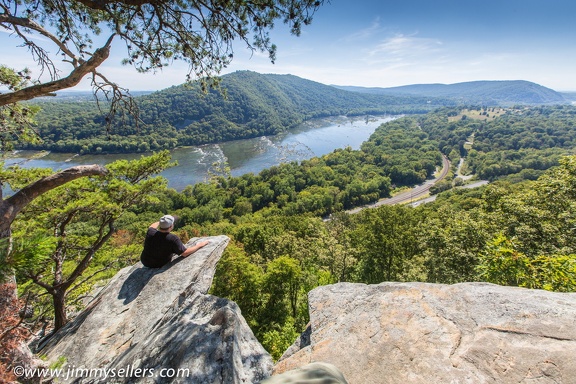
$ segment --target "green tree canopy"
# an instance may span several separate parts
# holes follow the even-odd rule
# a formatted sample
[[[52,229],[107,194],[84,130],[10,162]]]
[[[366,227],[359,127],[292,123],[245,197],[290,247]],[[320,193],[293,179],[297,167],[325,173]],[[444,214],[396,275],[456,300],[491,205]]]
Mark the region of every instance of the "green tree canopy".
[[[122,63],[133,66],[138,72],[154,72],[178,59],[190,64],[186,79],[200,78],[204,86],[217,84],[216,75],[231,62],[234,52],[233,40],[241,40],[250,50],[268,52],[270,60],[275,61],[276,45],[270,40],[269,33],[277,19],[289,25],[291,33],[299,36],[302,26],[310,23],[314,13],[322,4],[324,0],[268,0],[253,2],[238,0],[211,0],[207,1],[185,0],[176,2],[164,0],[123,0],[111,1],[89,0],[26,0],[20,1],[0,0],[0,26],[11,32],[30,52],[37,65],[35,69],[0,67],[0,86],[6,87],[9,91],[0,93],[0,116],[7,115],[10,122],[18,122],[13,112],[18,112],[18,103],[77,85],[88,74],[95,92],[111,102],[108,118],[113,118],[119,109],[135,107],[126,90],[106,77],[98,68],[108,59],[113,41],[118,40],[124,44],[127,53]],[[13,132],[5,117],[0,132]],[[67,68],[57,65],[62,59]],[[103,41],[98,48],[95,41]]]
[[[66,306],[70,291],[78,289],[92,277],[118,263],[117,257],[99,261],[100,266],[88,276],[84,275],[94,259],[100,256],[100,252],[116,231],[115,222],[128,208],[135,205],[148,204],[155,201],[154,193],[166,188],[166,180],[161,177],[151,177],[171,165],[168,150],[154,155],[129,162],[124,160],[117,161],[108,166],[109,173],[104,177],[78,179],[45,193],[26,206],[14,226],[14,238],[15,246],[9,261],[16,270],[19,280],[37,285],[52,297],[55,316],[55,328],[58,329],[67,323]]]

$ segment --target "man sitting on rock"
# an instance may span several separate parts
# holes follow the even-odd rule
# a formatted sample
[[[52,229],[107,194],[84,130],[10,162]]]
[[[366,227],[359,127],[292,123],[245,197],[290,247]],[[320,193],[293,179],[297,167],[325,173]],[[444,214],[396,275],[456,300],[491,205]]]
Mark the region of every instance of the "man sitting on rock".
[[[171,233],[174,227],[174,217],[170,215],[163,215],[159,221],[151,224],[148,229],[146,236],[142,253],[140,259],[143,265],[150,268],[159,268],[170,262],[174,254],[186,257],[208,244],[210,241],[203,241],[187,248],[177,236]]]

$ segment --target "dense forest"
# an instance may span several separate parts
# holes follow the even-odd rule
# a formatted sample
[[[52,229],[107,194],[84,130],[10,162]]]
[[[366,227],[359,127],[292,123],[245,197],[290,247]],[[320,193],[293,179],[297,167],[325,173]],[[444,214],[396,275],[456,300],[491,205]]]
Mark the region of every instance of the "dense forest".
[[[21,144],[21,148],[46,150],[84,154],[91,153],[120,153],[143,152],[173,148],[184,145],[196,145],[276,134],[294,127],[311,118],[341,115],[353,116],[369,114],[423,114],[441,106],[453,106],[464,103],[476,103],[480,105],[548,103],[566,103],[566,99],[556,92],[536,84],[524,81],[463,83],[448,85],[435,84],[379,89],[328,86],[291,75],[261,74],[249,71],[239,71],[222,77],[221,87],[204,93],[198,83],[175,86],[158,92],[134,96],[139,109],[136,125],[134,116],[120,115],[108,122],[104,111],[107,107],[104,101],[97,102],[88,98],[73,99],[67,93],[55,98],[44,98],[34,103],[40,106],[37,130],[42,140],[36,143]]]
[[[340,281],[374,283],[385,281],[421,281],[439,283],[477,281],[561,291],[576,291],[576,241],[572,235],[576,217],[576,158],[574,154],[576,107],[564,106],[503,108],[442,108],[431,113],[400,118],[380,126],[358,151],[346,148],[299,163],[288,163],[238,177],[215,176],[208,182],[189,186],[181,192],[166,188],[166,181],[151,175],[170,164],[168,150],[132,162],[122,161],[108,165],[111,175],[72,182],[31,203],[13,225],[15,263],[20,292],[35,295],[35,319],[41,324],[54,316],[54,296],[47,282],[54,270],[54,252],[69,252],[69,256],[61,266],[61,274],[67,276],[75,272],[79,256],[99,240],[99,235],[114,227],[110,240],[99,247],[87,271],[64,295],[68,313],[80,308],[85,297],[120,268],[137,262],[147,226],[168,212],[179,217],[177,232],[184,241],[193,236],[225,234],[232,239],[217,269],[211,293],[235,300],[260,341],[276,359],[294,341],[308,321],[307,292],[316,286]],[[474,189],[455,189],[455,168],[445,192],[439,193],[435,202],[418,206],[383,206],[348,215],[344,210],[378,200],[430,178],[442,164],[442,153],[450,158],[454,166],[462,156],[465,160],[464,173],[490,179],[490,185]],[[30,170],[21,170],[21,178],[30,179]]]
[[[312,118],[343,115],[352,116],[371,114],[385,114],[424,113],[440,106],[456,105],[454,101],[439,98],[412,96],[371,95],[345,91],[291,75],[264,75],[249,71],[239,71],[222,77],[220,88],[203,93],[198,83],[176,86],[150,94],[135,97],[139,109],[138,124],[135,124],[133,116],[118,116],[108,126],[105,115],[94,101],[71,102],[67,99],[62,102],[46,100],[36,103],[43,110],[37,115],[39,136],[43,139],[41,143],[22,145],[26,148],[78,153],[121,153],[168,149],[184,145],[196,145],[277,134]],[[100,107],[105,110],[106,104],[100,101]]]

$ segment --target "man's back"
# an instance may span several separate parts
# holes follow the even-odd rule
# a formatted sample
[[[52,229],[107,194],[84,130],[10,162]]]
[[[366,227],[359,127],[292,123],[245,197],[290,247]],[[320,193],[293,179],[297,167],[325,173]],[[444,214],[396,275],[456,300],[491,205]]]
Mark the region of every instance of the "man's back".
[[[186,248],[177,236],[168,232],[163,232],[151,227],[148,230],[144,244],[144,248],[141,255],[141,263],[147,267],[154,268],[158,268],[170,262],[173,254],[179,255],[184,252]]]

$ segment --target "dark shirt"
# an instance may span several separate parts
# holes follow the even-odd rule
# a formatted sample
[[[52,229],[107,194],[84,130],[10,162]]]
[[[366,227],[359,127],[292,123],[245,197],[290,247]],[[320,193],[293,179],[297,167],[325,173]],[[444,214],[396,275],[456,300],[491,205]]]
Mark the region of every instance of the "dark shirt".
[[[142,253],[140,259],[144,266],[152,268],[159,268],[170,262],[173,254],[179,255],[184,252],[186,248],[180,239],[175,235],[171,233],[158,231],[157,229],[150,227],[147,232]]]

